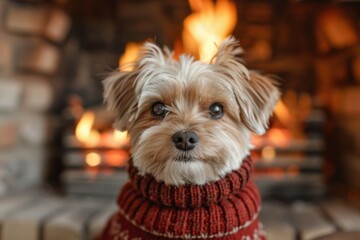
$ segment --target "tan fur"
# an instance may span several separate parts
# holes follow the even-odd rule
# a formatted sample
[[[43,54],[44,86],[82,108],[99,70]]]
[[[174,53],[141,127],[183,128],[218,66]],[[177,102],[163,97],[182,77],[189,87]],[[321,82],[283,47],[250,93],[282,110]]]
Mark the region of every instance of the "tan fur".
[[[164,52],[153,43],[146,43],[140,57],[134,64],[135,68],[133,72],[127,73],[119,72],[104,80],[105,94],[105,100],[110,108],[118,113],[118,117],[115,124],[118,128],[128,130],[131,137],[133,162],[142,174],[151,173],[155,178],[168,184],[181,185],[186,183],[201,184],[216,180],[233,170],[241,167],[241,160],[249,153],[250,143],[250,131],[263,134],[267,126],[268,120],[279,97],[279,92],[273,81],[254,72],[248,71],[237,56],[242,50],[235,39],[229,37],[220,45],[218,53],[210,64],[194,60],[191,56],[180,55],[179,61],[174,61],[169,50]],[[194,131],[199,137],[199,142],[194,150],[186,152],[176,149],[171,136],[178,131]],[[160,102],[165,103],[168,113],[163,120],[153,116],[151,110],[154,102]],[[219,120],[212,119],[209,113],[209,106],[214,103],[221,103],[224,107],[224,116]],[[193,161],[180,161],[185,158]]]

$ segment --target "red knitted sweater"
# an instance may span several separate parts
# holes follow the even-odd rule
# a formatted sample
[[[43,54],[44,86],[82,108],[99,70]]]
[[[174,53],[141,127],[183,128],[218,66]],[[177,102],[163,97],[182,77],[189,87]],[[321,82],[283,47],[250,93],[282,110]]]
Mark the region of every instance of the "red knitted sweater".
[[[241,168],[230,173],[220,180],[203,185],[186,185],[178,187],[165,184],[157,181],[151,175],[140,176],[136,168],[130,164],[129,170],[130,180],[122,189],[118,198],[119,211],[111,218],[102,236],[102,240],[143,240],[190,239],[259,240],[265,239],[258,217],[260,206],[260,198],[256,186],[249,180],[252,167],[252,157],[245,157]]]

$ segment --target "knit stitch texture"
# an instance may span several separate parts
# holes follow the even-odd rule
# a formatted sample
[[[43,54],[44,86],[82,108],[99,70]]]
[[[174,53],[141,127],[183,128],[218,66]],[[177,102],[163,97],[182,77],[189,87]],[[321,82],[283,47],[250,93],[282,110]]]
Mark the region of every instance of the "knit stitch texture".
[[[141,176],[131,162],[128,171],[131,180],[124,185],[117,200],[119,210],[110,220],[101,239],[106,240],[143,240],[188,239],[263,240],[265,236],[258,221],[258,216],[260,208],[260,196],[257,188],[250,179],[252,168],[252,160],[249,155],[243,161],[241,168],[230,173],[219,180],[203,185],[195,185],[173,186],[158,181],[150,175]]]

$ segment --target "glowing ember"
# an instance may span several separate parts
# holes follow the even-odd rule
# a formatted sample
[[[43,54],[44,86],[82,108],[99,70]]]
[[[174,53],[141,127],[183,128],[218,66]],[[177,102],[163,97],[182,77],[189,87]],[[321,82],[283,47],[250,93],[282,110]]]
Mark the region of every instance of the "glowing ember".
[[[184,51],[199,57],[200,60],[208,62],[213,58],[217,50],[217,46],[228,36],[231,34],[235,27],[237,19],[236,5],[232,1],[226,0],[217,0],[215,5],[212,0],[189,0],[190,6],[193,12],[193,13],[184,20],[184,29],[182,35]]]
[[[91,152],[86,155],[85,161],[87,165],[91,167],[95,167],[99,165],[100,165],[101,161],[101,156],[98,154],[94,152]]]
[[[274,148],[270,146],[265,146],[262,150],[261,154],[263,159],[266,161],[271,161],[275,158],[276,154],[276,153]]]
[[[129,155],[127,151],[120,151],[110,150],[112,151],[107,151],[105,154],[105,159],[104,159],[107,165],[114,167],[122,167],[125,165],[129,158]]]
[[[133,66],[130,63],[134,62],[138,56],[138,52],[139,54],[141,44],[133,42],[130,42],[126,44],[124,54],[120,57],[119,62],[119,69],[121,69],[121,71],[131,71],[133,70]]]

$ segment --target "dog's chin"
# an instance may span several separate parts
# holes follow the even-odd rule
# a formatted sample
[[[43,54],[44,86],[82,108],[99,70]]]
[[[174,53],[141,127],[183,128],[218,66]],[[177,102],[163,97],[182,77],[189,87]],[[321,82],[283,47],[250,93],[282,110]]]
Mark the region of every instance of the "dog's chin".
[[[159,181],[161,181],[168,185],[174,185],[178,186],[186,184],[203,185],[210,182],[218,180],[234,169],[240,167],[241,163],[239,160],[233,161],[229,159],[221,164],[215,164],[205,160],[189,154],[183,154],[181,155],[173,156],[173,158],[167,159],[159,169],[148,169],[147,173],[152,175]],[[232,162],[233,164],[229,163]]]
[[[178,157],[167,161],[163,171],[154,177],[158,180],[164,182],[167,184],[180,186],[178,185],[191,184],[202,185],[211,181],[215,181],[220,178],[219,174],[213,166],[193,157],[189,156],[185,158],[184,157],[180,158]]]

